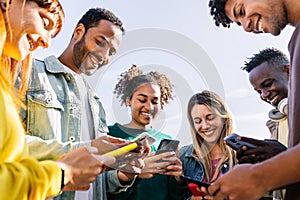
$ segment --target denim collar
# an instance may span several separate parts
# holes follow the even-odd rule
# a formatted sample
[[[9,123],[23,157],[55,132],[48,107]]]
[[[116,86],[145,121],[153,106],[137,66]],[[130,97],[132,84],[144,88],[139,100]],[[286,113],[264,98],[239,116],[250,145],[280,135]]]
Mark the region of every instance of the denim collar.
[[[53,55],[50,56],[44,59],[45,64],[46,68],[47,71],[51,73],[66,73],[65,66]]]

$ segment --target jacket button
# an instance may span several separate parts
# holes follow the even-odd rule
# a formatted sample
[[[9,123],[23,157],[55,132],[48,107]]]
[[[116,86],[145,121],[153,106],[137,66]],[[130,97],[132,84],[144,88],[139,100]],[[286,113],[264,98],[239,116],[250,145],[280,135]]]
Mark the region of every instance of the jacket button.
[[[46,101],[47,104],[50,104],[52,100],[51,98],[47,98]]]
[[[70,136],[69,138],[69,142],[70,141],[72,142],[76,140],[75,136]]]
[[[68,81],[72,80],[71,79],[71,78],[68,74],[66,77],[67,82]]]

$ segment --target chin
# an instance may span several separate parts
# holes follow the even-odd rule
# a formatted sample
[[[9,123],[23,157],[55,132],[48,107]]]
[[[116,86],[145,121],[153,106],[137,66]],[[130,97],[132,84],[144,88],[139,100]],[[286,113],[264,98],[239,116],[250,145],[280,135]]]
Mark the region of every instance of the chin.
[[[281,31],[281,29],[277,28],[279,29],[276,29],[269,32],[274,36],[276,36],[280,35]]]

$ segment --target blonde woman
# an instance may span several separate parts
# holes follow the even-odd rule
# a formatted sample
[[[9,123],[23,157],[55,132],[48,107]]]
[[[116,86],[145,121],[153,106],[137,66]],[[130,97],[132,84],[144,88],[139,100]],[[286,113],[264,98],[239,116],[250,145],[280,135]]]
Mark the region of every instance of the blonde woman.
[[[193,144],[180,148],[180,156],[183,166],[183,172],[185,176],[191,177],[191,178],[202,182],[211,183],[228,171],[237,163],[236,157],[234,152],[230,147],[226,146],[223,140],[225,137],[233,132],[233,119],[226,105],[220,96],[213,92],[205,90],[200,93],[194,94],[190,99],[188,103],[187,114],[191,130],[193,140]],[[196,197],[191,197],[192,193],[187,189],[184,195],[186,199],[196,199]],[[175,177],[179,183],[184,182],[179,177]],[[202,199],[202,197],[197,197],[197,199]]]

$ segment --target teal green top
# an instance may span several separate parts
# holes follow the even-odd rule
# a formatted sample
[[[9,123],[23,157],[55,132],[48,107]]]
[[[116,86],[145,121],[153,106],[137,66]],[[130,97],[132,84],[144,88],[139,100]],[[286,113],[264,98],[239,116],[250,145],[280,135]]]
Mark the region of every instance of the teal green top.
[[[180,187],[176,184],[176,180],[170,176],[159,174],[155,174],[152,178],[148,179],[143,179],[137,178],[133,186],[129,188],[126,192],[122,192],[118,194],[112,195],[108,195],[108,200],[124,200],[128,199],[129,200],[173,200],[182,199],[182,195],[187,187]],[[145,131],[152,136],[157,140],[151,147],[151,151],[155,152],[161,140],[165,138],[168,139],[172,139],[171,136],[153,129],[134,129],[125,127],[118,123],[116,123],[113,125],[108,127],[109,129],[109,135],[120,138],[132,140],[133,139]]]

